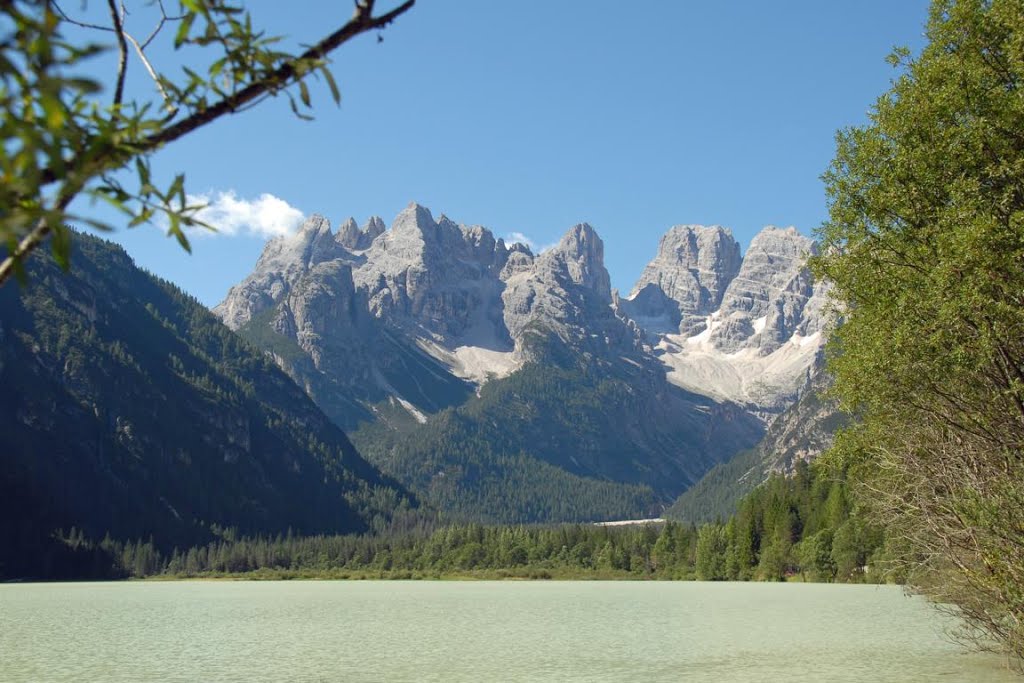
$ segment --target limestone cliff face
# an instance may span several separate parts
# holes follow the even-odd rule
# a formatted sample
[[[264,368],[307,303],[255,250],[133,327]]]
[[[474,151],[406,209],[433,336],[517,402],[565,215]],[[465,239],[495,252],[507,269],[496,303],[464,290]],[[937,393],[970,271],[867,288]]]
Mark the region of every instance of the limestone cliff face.
[[[360,230],[350,218],[333,235],[326,219],[313,215],[294,236],[270,241],[251,275],[233,289],[214,310],[233,330],[244,327],[265,311],[274,310],[268,321],[258,321],[297,343],[318,369],[324,369],[325,349],[329,344],[337,352],[347,344],[353,348],[385,329],[413,342],[461,376],[476,380],[507,374],[528,356],[524,336],[528,330],[549,332],[568,344],[637,346],[637,333],[612,311],[610,280],[603,261],[603,243],[593,228],[585,223],[572,227],[557,246],[537,257],[521,244],[506,245],[486,228],[461,226],[442,215],[436,221],[428,209],[413,203],[399,214],[388,231],[377,218]],[[482,373],[479,365],[490,362],[495,366]]]
[[[529,333],[535,332],[554,336],[574,349],[600,354],[629,352],[639,346],[639,338],[635,330],[617,316],[612,308],[612,294],[609,275],[605,268],[603,243],[591,226],[584,223],[572,227],[557,245],[537,257],[528,268],[525,264],[506,278],[502,299],[505,325],[516,346],[517,354],[529,355]]]
[[[728,229],[717,226],[684,225],[671,228],[662,238],[655,258],[645,267],[628,300],[631,317],[657,326],[660,331],[667,331],[667,323],[677,316],[676,328],[680,333],[693,334],[700,332],[704,325],[703,317],[720,308],[725,289],[736,276],[742,262],[739,246]],[[677,304],[678,315],[666,311],[660,298],[652,298],[653,291],[658,291]],[[667,312],[670,319],[663,319]]]
[[[506,375],[531,358],[537,338],[554,338],[577,352],[613,357],[629,356],[641,364],[658,357],[671,381],[688,390],[745,405],[766,420],[794,400],[824,339],[826,287],[813,281],[804,263],[816,251],[815,243],[792,228],[765,227],[743,255],[730,230],[719,226],[680,225],[670,228],[627,299],[613,295],[604,261],[603,244],[593,227],[582,223],[571,228],[556,246],[537,256],[521,244],[507,245],[484,227],[459,225],[442,215],[436,220],[427,208],[413,203],[397,215],[389,230],[374,216],[360,229],[350,217],[333,234],[326,218],[312,215],[295,235],[270,241],[251,275],[230,291],[215,311],[231,328],[264,327],[293,342],[318,372],[348,372],[390,394],[395,384],[366,369],[381,334],[440,365],[430,371],[478,383]],[[643,341],[651,352],[638,355]]]
[[[360,229],[353,218],[349,218],[341,224],[335,237],[336,242],[345,249],[351,251],[360,251],[368,249],[374,240],[386,230],[385,225],[381,218],[374,216],[369,219],[368,223]]]
[[[295,235],[274,238],[268,242],[253,271],[242,283],[231,288],[223,301],[212,310],[231,329],[238,330],[256,315],[274,306],[286,297],[295,283],[317,264],[328,260],[339,259],[346,262],[357,262],[358,258],[337,242],[331,232],[329,220],[315,213],[306,220]]]
[[[507,245],[482,226],[460,226],[443,215],[435,220],[429,209],[413,203],[398,214],[388,231],[376,217],[360,230],[350,218],[333,234],[327,220],[314,214],[295,235],[269,241],[253,272],[213,310],[227,325],[268,346],[287,370],[324,404],[345,393],[357,403],[368,404],[390,395],[420,414],[448,405],[448,399],[438,401],[431,390],[409,391],[439,379],[445,393],[457,400],[465,379],[477,383],[506,375],[534,356],[537,338],[555,338],[571,348],[601,355],[632,353],[639,348],[639,331],[612,310],[610,280],[603,262],[603,244],[591,225],[573,226],[557,246],[537,257],[522,244]],[[352,401],[347,399],[335,412],[346,413]]]
[[[791,227],[782,229],[770,226],[755,236],[743,258],[729,231],[720,227],[676,226],[663,237],[657,254],[645,269],[630,297],[617,303],[620,311],[638,324],[669,371],[670,380],[690,390],[744,404],[767,420],[794,401],[825,338],[827,286],[814,282],[806,266],[807,258],[817,252],[815,243]]]
[[[420,332],[441,344],[454,342],[466,335],[485,336],[509,344],[508,336],[500,328],[500,311],[496,310],[500,298],[499,275],[508,258],[509,250],[485,228],[459,226],[443,215],[436,222],[427,208],[412,204],[397,216],[391,229],[374,240],[364,254],[366,259],[354,272],[355,285],[366,295],[370,314],[390,325]]]
[[[806,259],[817,252],[815,243],[792,228],[767,227],[754,238],[743,260],[740,270],[725,292],[717,315],[721,321],[709,338],[716,348],[729,353],[755,345],[762,354],[770,353],[797,334],[807,337],[821,328],[820,305],[815,301],[808,310],[808,303],[818,295],[806,266]]]

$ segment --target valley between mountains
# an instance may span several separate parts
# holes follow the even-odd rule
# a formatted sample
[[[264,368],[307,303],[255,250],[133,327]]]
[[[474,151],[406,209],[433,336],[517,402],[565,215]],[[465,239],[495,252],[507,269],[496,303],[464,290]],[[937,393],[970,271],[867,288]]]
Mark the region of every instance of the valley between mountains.
[[[387,226],[377,217],[361,228],[348,219],[334,231],[324,217],[312,215],[294,235],[269,241],[254,270],[211,312],[173,286],[137,268],[120,247],[83,234],[75,235],[72,270],[64,273],[46,253],[28,263],[28,285],[0,290],[0,423],[0,515],[12,522],[0,528],[0,576],[103,576],[77,539],[154,539],[147,547],[163,553],[235,535],[395,533],[440,523],[561,523],[672,516],[694,522],[730,514],[741,497],[774,472],[821,453],[837,423],[834,407],[817,399],[828,293],[808,275],[804,261],[816,245],[793,229],[764,228],[743,253],[727,228],[678,225],[669,230],[629,296],[611,290],[600,236],[586,223],[571,227],[557,245],[541,253],[497,239],[487,228],[460,225],[413,203]],[[147,575],[146,561],[136,554],[136,575]]]

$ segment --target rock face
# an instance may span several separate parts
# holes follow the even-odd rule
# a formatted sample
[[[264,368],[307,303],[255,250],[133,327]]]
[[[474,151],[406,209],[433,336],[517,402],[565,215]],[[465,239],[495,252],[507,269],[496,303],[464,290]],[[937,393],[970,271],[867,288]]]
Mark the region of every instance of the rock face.
[[[350,251],[361,251],[369,248],[375,238],[386,230],[383,220],[375,216],[370,218],[367,224],[360,229],[353,218],[349,218],[341,224],[335,238],[338,244]]]
[[[418,416],[463,399],[469,382],[478,383],[509,374],[530,357],[536,336],[552,336],[569,345],[634,350],[639,347],[638,333],[614,314],[609,276],[603,264],[603,243],[590,225],[573,226],[558,245],[537,257],[521,244],[507,245],[482,226],[461,226],[442,215],[436,221],[428,209],[414,203],[398,214],[389,231],[377,217],[360,230],[350,218],[333,235],[328,220],[314,214],[294,236],[270,240],[251,274],[213,310],[229,326],[274,352],[279,362],[347,428],[370,416],[363,410],[354,410],[351,402],[367,404],[392,396]],[[411,384],[440,384],[444,400],[437,400],[438,387],[413,393],[399,391],[400,379],[409,380],[410,362],[425,379]],[[330,407],[341,394],[351,399]]]
[[[528,331],[546,330],[567,341],[590,340],[589,319],[614,323],[619,338],[636,337],[614,315],[608,305],[611,296],[601,241],[590,226],[576,226],[557,248],[538,258],[521,244],[507,245],[482,226],[461,226],[442,215],[436,221],[428,209],[413,203],[399,214],[388,231],[379,218],[373,218],[360,230],[352,218],[343,222],[335,235],[324,217],[312,215],[295,235],[269,241],[253,272],[213,310],[228,325],[273,353],[278,361],[338,423],[350,429],[375,417],[371,406],[387,399],[416,418],[465,400],[474,384],[507,375],[529,358]]]
[[[805,265],[807,257],[816,253],[815,243],[792,228],[767,227],[756,236],[743,258],[729,231],[720,227],[677,226],[662,239],[657,256],[647,265],[630,298],[619,302],[619,309],[647,332],[648,339],[669,371],[670,380],[687,389],[744,404],[762,416],[772,415],[793,401],[807,378],[810,367],[824,340],[826,287],[814,283]]]
[[[837,432],[849,423],[849,416],[839,410],[838,402],[828,395],[834,380],[824,369],[820,355],[808,381],[802,389],[796,402],[771,423],[757,449],[765,476],[772,473],[792,474],[798,462],[812,462],[830,448]]]
[[[214,311],[231,329],[277,335],[279,361],[288,366],[289,348],[302,354],[289,362],[308,362],[319,379],[292,367],[291,374],[311,388],[325,377],[351,377],[330,390],[335,393],[355,390],[357,403],[397,394],[394,372],[407,372],[409,362],[442,381],[448,395],[463,380],[477,384],[507,375],[530,359],[537,338],[555,338],[577,350],[598,355],[635,356],[644,341],[667,370],[669,380],[689,391],[742,404],[766,420],[794,400],[823,341],[825,287],[814,283],[804,263],[817,247],[793,228],[767,227],[754,238],[744,256],[729,229],[718,226],[681,225],[670,228],[627,299],[613,295],[603,260],[603,243],[589,224],[574,225],[556,246],[537,256],[520,244],[507,245],[484,227],[459,225],[442,215],[436,221],[428,209],[412,203],[396,217],[389,231],[376,216],[360,229],[350,217],[333,233],[325,217],[312,215],[295,235],[270,241],[251,275],[233,289]],[[425,390],[420,397],[399,396],[423,412],[449,402],[430,400]]]
[[[231,289],[223,302],[214,308],[214,312],[231,329],[238,330],[255,316],[279,303],[288,293],[294,284],[314,266],[328,260],[339,259],[345,262],[358,262],[357,257],[342,246],[331,232],[329,221],[322,216],[314,214],[306,220],[295,235],[275,238],[269,241],[260,257],[252,274],[241,283]]]
[[[717,226],[684,225],[671,228],[661,239],[656,257],[644,269],[628,300],[637,304],[635,308],[627,304],[638,321],[647,320],[649,325],[664,329],[671,320],[655,323],[658,318],[650,307],[650,291],[659,290],[669,299],[677,303],[680,320],[674,327],[682,334],[695,334],[703,328],[703,317],[720,308],[726,288],[736,277],[742,262],[739,245],[734,239],[730,230]]]
[[[500,294],[500,273],[508,258],[508,249],[485,228],[459,226],[443,215],[436,222],[425,207],[413,205],[399,213],[390,230],[375,239],[365,252],[365,262],[354,271],[354,280],[357,288],[367,296],[369,314],[388,323],[445,345],[452,346],[465,337],[481,337],[504,350],[512,343],[503,332],[496,304]]]
[[[590,224],[579,224],[570,229],[557,245],[537,257],[529,268],[525,263],[514,274],[506,275],[505,288],[502,298],[505,328],[516,343],[516,350],[521,358],[529,356],[530,334],[552,335],[578,350],[585,349],[600,356],[612,352],[631,352],[639,347],[639,339],[635,331],[617,317],[611,306],[612,294],[609,275],[603,264],[603,243]]]
[[[820,310],[821,297],[816,298],[812,279],[805,266],[807,257],[817,252],[814,242],[798,233],[795,228],[782,229],[767,227],[753,239],[739,271],[726,290],[720,307],[708,327],[715,326],[708,340],[718,349],[729,353],[755,346],[764,354],[773,352],[797,334],[804,337],[819,331],[821,323]],[[812,309],[810,316],[804,314],[809,302]]]

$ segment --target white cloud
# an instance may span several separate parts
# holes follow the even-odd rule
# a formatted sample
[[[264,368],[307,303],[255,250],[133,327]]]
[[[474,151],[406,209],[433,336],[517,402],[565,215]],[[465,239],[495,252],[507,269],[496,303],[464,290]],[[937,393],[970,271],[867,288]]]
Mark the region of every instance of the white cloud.
[[[283,200],[269,193],[263,193],[258,198],[250,200],[239,198],[233,190],[194,195],[189,194],[187,198],[189,205],[203,204],[207,205],[195,213],[194,218],[212,226],[218,231],[212,234],[226,235],[249,234],[265,237],[272,237],[290,234],[300,225],[304,217],[303,213]],[[206,230],[196,234],[208,233]]]
[[[516,231],[509,233],[503,238],[506,244],[518,243],[527,246],[533,254],[540,254],[557,245],[557,242],[543,245],[539,245],[533,240],[522,232]]]
[[[536,245],[534,241],[527,236],[523,232],[514,231],[504,237],[504,241],[508,244],[518,243],[527,246],[533,251],[536,249]]]

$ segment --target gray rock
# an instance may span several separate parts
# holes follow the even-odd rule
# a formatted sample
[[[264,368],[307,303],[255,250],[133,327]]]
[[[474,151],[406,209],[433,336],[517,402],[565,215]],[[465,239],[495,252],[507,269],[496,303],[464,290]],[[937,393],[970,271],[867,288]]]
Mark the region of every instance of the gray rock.
[[[767,421],[795,400],[807,370],[824,340],[826,317],[827,286],[814,282],[806,266],[806,258],[816,252],[815,243],[792,228],[767,227],[755,237],[742,259],[729,231],[721,227],[676,226],[662,239],[658,253],[645,269],[630,298],[618,302],[617,309],[646,331],[648,339],[670,372],[670,380],[691,391],[739,402]]]
[[[711,335],[711,343],[720,350],[729,354],[755,344],[762,354],[771,353],[798,333],[806,336],[809,329],[819,330],[820,320],[805,320],[804,312],[808,302],[816,294],[812,277],[806,267],[807,258],[817,252],[814,241],[802,235],[793,227],[783,229],[769,226],[755,236],[743,258],[741,270],[730,283],[723,296],[720,312],[727,322],[715,328]],[[816,303],[811,310],[821,311]]]
[[[741,261],[740,248],[729,229],[719,226],[681,225],[672,227],[661,239],[656,257],[644,269],[629,298],[634,301],[645,289],[650,292],[649,285],[655,285],[669,298],[677,302],[680,315],[680,332],[687,335],[699,333],[704,328],[704,317],[719,308],[726,288],[739,272]],[[651,302],[640,302],[641,307]]]
[[[230,329],[238,330],[256,315],[280,302],[288,293],[293,285],[312,265],[328,260],[350,256],[346,250],[336,242],[331,232],[329,221],[319,214],[314,214],[305,221],[296,234],[272,239],[268,242],[253,271],[242,283],[231,288],[224,300],[212,310]]]
[[[502,300],[504,307],[504,322],[512,339],[516,342],[516,352],[524,358],[530,358],[529,333],[536,332],[553,335],[572,348],[604,356],[632,352],[638,345],[637,335],[627,322],[616,316],[612,306],[612,295],[609,276],[603,261],[603,243],[589,224],[579,224],[570,229],[556,246],[544,252],[530,263],[524,253],[514,272],[510,265],[518,259],[517,254],[512,255],[502,274],[512,272],[506,279]]]
[[[495,239],[490,231],[479,226],[461,227],[443,215],[436,222],[425,207],[412,204],[398,215],[391,229],[373,241],[365,253],[365,262],[353,274],[356,287],[366,295],[370,313],[390,325],[428,336],[437,341],[450,344],[467,334],[507,340],[507,335],[494,327],[500,320],[500,312],[494,310],[500,303],[500,273],[506,264],[508,251],[503,242]]]
[[[340,224],[335,238],[338,244],[344,248],[350,250],[354,250],[358,248],[358,244],[361,236],[361,232],[354,218],[350,217]]]
[[[376,237],[385,232],[385,225],[381,218],[374,216],[360,229],[354,219],[350,217],[340,225],[335,240],[345,249],[349,251],[362,251],[368,249]]]
[[[295,235],[269,241],[252,274],[234,288],[214,310],[231,328],[240,329],[254,321],[292,344],[308,362],[298,364],[285,347],[273,349],[280,363],[307,388],[330,376],[333,386],[357,390],[362,382],[411,401],[387,371],[411,365],[426,372],[431,362],[410,361],[409,349],[421,349],[441,364],[428,372],[446,376],[447,371],[479,381],[503,376],[534,356],[539,340],[557,339],[574,353],[611,362],[656,363],[653,353],[643,352],[643,334],[671,371],[670,379],[687,389],[773,411],[791,399],[815,347],[801,351],[763,377],[753,364],[724,369],[719,362],[744,349],[766,357],[799,336],[807,337],[823,327],[824,289],[813,284],[803,264],[814,243],[792,229],[767,228],[755,238],[743,259],[729,229],[688,225],[670,228],[628,299],[613,298],[601,239],[587,223],[573,226],[556,246],[537,256],[521,244],[508,245],[481,226],[464,226],[414,203],[399,213],[388,231],[376,216],[360,229],[350,217],[333,235],[325,218],[312,215]],[[719,365],[695,372],[687,370],[712,358]],[[748,381],[735,374],[755,373]]]
[[[679,331],[682,315],[679,302],[668,296],[660,286],[652,282],[649,282],[632,294],[630,299],[617,299],[616,304],[616,309],[622,311],[626,316],[651,335],[674,334]]]

